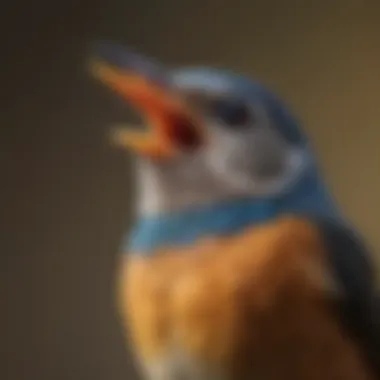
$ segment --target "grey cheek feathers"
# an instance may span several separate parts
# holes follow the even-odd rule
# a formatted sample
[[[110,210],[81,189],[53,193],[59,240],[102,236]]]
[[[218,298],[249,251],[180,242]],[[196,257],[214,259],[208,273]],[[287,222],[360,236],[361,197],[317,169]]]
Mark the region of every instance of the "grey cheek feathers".
[[[221,183],[235,192],[242,195],[260,197],[266,198],[275,196],[291,188],[292,185],[303,175],[303,171],[307,169],[307,163],[305,162],[304,153],[302,150],[291,149],[287,153],[285,160],[286,162],[284,167],[278,176],[267,178],[266,177],[262,178],[248,175],[246,171],[240,171],[222,164],[215,161],[215,165],[213,168],[220,178]]]
[[[311,162],[307,148],[300,148],[290,145],[273,129],[268,124],[264,123],[254,128],[244,131],[224,130],[219,126],[214,126],[211,130],[212,143],[206,153],[205,164],[210,167],[210,171],[215,173],[223,186],[228,187],[235,192],[253,196],[272,196],[282,191],[301,175],[302,170]]]
[[[204,204],[227,200],[235,197],[262,196],[273,196],[288,189],[307,171],[310,164],[307,152],[300,150],[288,150],[285,168],[279,177],[267,180],[261,183],[245,173],[241,173],[223,164],[223,160],[216,159],[214,166],[207,157],[200,155],[190,160],[185,160],[177,166],[169,167],[158,167],[148,162],[140,161],[137,166],[137,213],[144,216],[165,212],[172,212],[186,208],[200,206]]]
[[[176,162],[176,165],[160,166],[147,162],[142,161],[138,163],[137,174],[138,178],[137,195],[138,199],[137,210],[138,214],[143,215],[150,215],[165,212],[171,212],[208,203],[215,202],[225,199],[233,195],[220,183],[219,179],[215,177],[215,173],[209,169],[205,163],[205,159],[203,155],[198,155],[188,159],[184,158],[183,162]]]
[[[259,122],[252,126],[240,131],[230,129],[206,120],[209,132],[210,143],[204,150],[177,158],[172,162],[160,164],[140,161],[138,168],[139,183],[138,192],[139,202],[137,211],[141,214],[149,214],[174,211],[207,203],[227,200],[233,197],[245,197],[249,196],[270,197],[280,193],[293,184],[301,175],[308,163],[307,150],[290,146],[270,124],[259,108],[257,115]]]

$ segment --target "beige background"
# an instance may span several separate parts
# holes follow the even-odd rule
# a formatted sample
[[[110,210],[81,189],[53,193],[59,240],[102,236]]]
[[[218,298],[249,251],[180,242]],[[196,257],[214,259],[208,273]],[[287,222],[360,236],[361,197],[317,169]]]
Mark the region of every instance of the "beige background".
[[[133,183],[128,177],[128,164],[124,155],[109,148],[105,138],[108,125],[126,119],[126,110],[121,102],[91,80],[84,71],[85,46],[93,38],[117,39],[143,52],[173,63],[220,65],[247,72],[269,84],[288,100],[314,140],[329,182],[343,207],[375,248],[380,252],[380,231],[378,225],[380,182],[379,102],[380,92],[380,9],[378,1],[262,1],[195,1],[130,1],[50,2],[39,1],[9,4],[1,11],[7,30],[2,59],[2,89],[4,93],[1,117],[1,163],[3,167],[1,207],[3,219],[0,273],[2,308],[1,358],[0,379],[77,380],[122,380],[133,376],[114,311],[113,284],[118,243],[127,226]]]

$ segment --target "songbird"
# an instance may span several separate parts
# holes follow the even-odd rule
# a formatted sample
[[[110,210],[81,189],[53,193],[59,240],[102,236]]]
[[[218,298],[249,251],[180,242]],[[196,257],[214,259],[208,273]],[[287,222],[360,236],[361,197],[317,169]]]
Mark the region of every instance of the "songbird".
[[[128,334],[139,367],[147,380],[219,380],[224,379],[295,380],[380,379],[380,333],[373,265],[363,240],[342,212],[324,180],[310,139],[286,104],[268,87],[248,76],[220,68],[204,67],[170,67],[113,43],[98,43],[91,65],[93,74],[140,112],[147,124],[145,128],[121,128],[113,136],[116,143],[135,152],[137,193],[135,226],[123,242],[117,290],[121,322]]]

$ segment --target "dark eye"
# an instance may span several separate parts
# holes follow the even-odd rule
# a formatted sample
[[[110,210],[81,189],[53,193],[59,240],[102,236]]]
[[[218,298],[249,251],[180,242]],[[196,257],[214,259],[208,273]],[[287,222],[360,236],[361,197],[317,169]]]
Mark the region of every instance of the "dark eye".
[[[239,128],[243,127],[247,127],[252,121],[252,116],[250,110],[246,104],[240,100],[220,99],[212,102],[212,112],[213,116],[221,120],[225,125]]]

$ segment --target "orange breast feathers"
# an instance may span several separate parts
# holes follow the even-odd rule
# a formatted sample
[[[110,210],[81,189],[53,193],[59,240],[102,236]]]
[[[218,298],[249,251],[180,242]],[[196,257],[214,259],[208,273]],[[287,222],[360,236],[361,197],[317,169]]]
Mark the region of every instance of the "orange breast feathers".
[[[145,361],[164,356],[168,350],[178,347],[195,360],[221,368],[225,373],[244,378],[253,374],[271,378],[314,379],[370,379],[355,346],[347,337],[336,319],[327,296],[335,291],[333,279],[328,270],[327,260],[319,233],[314,226],[301,219],[285,218],[273,223],[247,230],[238,236],[204,240],[193,246],[176,250],[163,250],[150,257],[134,256],[126,257],[122,260],[118,292],[122,321],[130,334],[137,355]]]

